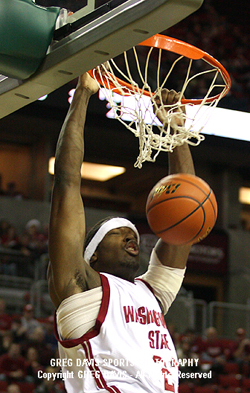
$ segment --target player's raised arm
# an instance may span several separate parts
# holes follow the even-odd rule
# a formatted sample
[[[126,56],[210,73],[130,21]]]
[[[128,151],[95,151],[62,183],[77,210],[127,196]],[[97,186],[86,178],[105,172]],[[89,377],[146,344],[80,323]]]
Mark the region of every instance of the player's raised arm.
[[[188,255],[190,251],[190,245],[177,246],[164,243],[162,240],[159,240],[155,248],[155,250],[160,261],[164,265],[176,268],[185,268]],[[180,173],[184,173],[195,174],[195,171],[191,154],[188,143],[184,143],[182,146],[178,146],[174,148],[173,152],[168,153],[169,165],[169,174]],[[154,102],[154,111],[159,118],[164,124],[164,109],[158,110],[162,102],[165,105],[170,105],[178,101],[180,95],[173,90],[162,89],[161,97],[156,96]],[[185,107],[183,106],[175,111],[176,114],[173,116],[171,122],[172,132],[174,132],[174,125],[180,126],[184,125],[184,118],[182,115],[181,111],[185,113]]]
[[[93,288],[100,285],[100,276],[83,261],[83,246],[85,235],[85,218],[84,209],[80,192],[81,178],[81,167],[84,155],[84,142],[83,133],[85,122],[87,107],[91,95],[97,92],[98,88],[97,83],[87,74],[83,74],[79,79],[75,94],[61,130],[57,144],[55,159],[55,174],[52,198],[49,234],[49,249],[50,265],[48,269],[48,276],[50,295],[55,306],[58,307],[62,300],[76,293]]]

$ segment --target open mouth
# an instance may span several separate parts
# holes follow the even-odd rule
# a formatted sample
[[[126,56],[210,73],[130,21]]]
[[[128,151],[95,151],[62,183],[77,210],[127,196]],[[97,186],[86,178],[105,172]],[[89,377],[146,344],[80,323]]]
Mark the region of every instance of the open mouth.
[[[137,256],[139,252],[139,247],[136,241],[135,240],[131,240],[126,243],[125,249],[129,254]]]

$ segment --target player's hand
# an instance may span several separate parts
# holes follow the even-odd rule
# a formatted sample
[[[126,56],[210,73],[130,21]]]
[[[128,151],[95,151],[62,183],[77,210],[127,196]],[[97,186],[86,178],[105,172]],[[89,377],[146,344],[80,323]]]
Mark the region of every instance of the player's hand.
[[[88,72],[79,77],[79,79],[78,84],[89,91],[91,95],[96,93],[99,89],[99,86],[95,79],[94,79]],[[109,63],[108,61],[103,64],[99,65],[101,66],[96,67],[96,71],[101,73],[105,74],[106,71],[109,70]]]
[[[183,116],[183,112],[185,114],[185,105],[177,105],[173,107],[173,105],[180,101],[181,98],[184,98],[184,96],[180,97],[180,93],[178,93],[174,90],[162,89],[161,94],[156,93],[152,100],[154,112],[158,118],[164,126],[166,128],[169,121],[172,129],[176,126],[183,126],[185,122],[185,116]]]
[[[87,72],[83,74],[79,77],[78,84],[78,86],[80,86],[83,88],[87,89],[91,95],[96,93],[99,89],[99,86],[95,79],[94,79],[90,76],[88,72]]]

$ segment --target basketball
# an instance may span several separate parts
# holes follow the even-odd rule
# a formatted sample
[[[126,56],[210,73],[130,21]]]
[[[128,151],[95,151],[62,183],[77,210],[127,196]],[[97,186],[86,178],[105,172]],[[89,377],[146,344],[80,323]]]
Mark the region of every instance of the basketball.
[[[211,188],[205,181],[198,177],[190,174],[181,173],[165,177],[158,182],[149,193],[146,205],[146,213],[148,222],[151,229],[154,233],[166,243],[176,245],[193,244],[198,242],[207,236],[215,225],[217,214],[217,204],[215,196]]]

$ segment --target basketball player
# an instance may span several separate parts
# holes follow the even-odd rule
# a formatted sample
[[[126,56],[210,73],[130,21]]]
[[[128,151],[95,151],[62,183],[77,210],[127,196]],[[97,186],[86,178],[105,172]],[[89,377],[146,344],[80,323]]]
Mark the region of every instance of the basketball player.
[[[152,252],[147,273],[135,280],[139,265],[139,234],[135,226],[125,218],[112,218],[98,224],[85,239],[85,220],[80,188],[81,181],[80,170],[84,154],[84,143],[83,132],[88,102],[92,94],[97,93],[98,85],[87,73],[79,78],[75,94],[64,123],[57,144],[55,166],[55,179],[52,200],[49,243],[50,262],[48,276],[50,295],[56,309],[57,338],[59,342],[60,364],[68,393],[112,392],[117,393],[158,393],[178,391],[178,364],[174,346],[165,324],[163,316],[167,311],[179,290],[183,280],[187,258],[190,250],[190,246],[174,246],[166,244],[159,240]],[[184,172],[194,174],[194,168],[188,145],[184,144],[169,155],[169,173]],[[163,99],[166,104],[176,100],[177,92],[164,90]],[[157,98],[155,104],[157,110]]]

